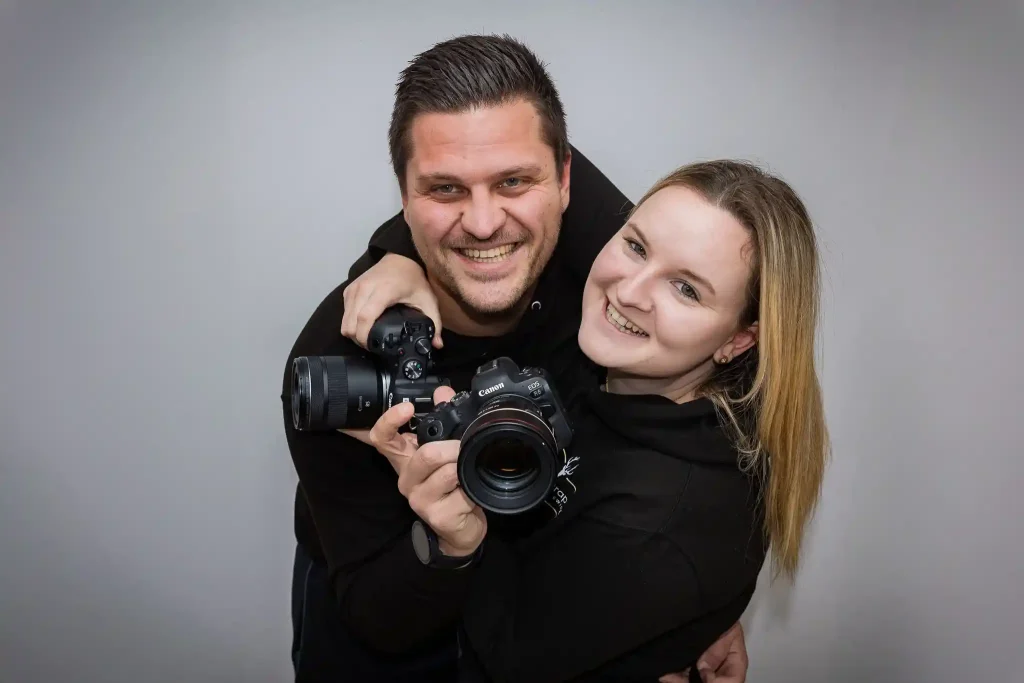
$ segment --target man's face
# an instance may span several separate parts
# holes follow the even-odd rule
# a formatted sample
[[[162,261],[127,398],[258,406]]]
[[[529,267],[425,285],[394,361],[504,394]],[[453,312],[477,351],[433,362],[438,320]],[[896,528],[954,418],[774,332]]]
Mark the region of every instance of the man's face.
[[[404,215],[430,278],[469,312],[491,316],[512,310],[529,292],[551,256],[557,242],[561,218],[569,200],[569,159],[565,160],[562,181],[558,179],[555,155],[542,136],[541,120],[532,104],[522,100],[508,105],[482,108],[459,114],[430,113],[416,116],[411,127],[412,153],[406,168],[406,190],[403,197]]]

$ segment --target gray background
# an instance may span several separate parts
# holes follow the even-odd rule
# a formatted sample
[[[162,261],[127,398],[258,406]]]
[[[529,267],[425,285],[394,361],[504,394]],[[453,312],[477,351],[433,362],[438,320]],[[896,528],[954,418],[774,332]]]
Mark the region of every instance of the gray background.
[[[763,585],[747,617],[752,682],[1021,680],[1021,594],[1022,375],[1019,357],[1024,74],[1024,11],[1020,2],[834,2],[537,3],[468,3],[214,2],[0,3],[0,453],[0,681],[288,681],[293,471],[283,440],[278,395],[285,354],[313,307],[339,282],[373,229],[399,206],[384,142],[394,82],[408,58],[438,40],[467,31],[509,32],[528,41],[549,62],[568,108],[572,140],[635,199],[662,173],[692,159],[734,155],[767,162],[802,191],[820,227],[827,272],[822,335],[824,389],[836,450],[797,584]]]

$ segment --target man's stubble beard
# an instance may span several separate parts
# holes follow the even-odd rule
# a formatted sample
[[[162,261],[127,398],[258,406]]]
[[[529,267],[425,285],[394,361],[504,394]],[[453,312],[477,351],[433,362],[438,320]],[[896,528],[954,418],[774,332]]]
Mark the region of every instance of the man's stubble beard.
[[[505,321],[522,314],[539,279],[554,253],[560,233],[561,216],[559,215],[555,229],[546,243],[540,246],[540,252],[533,256],[533,260],[529,266],[526,277],[516,284],[513,290],[499,300],[489,305],[477,300],[461,286],[449,259],[458,258],[450,247],[443,245],[424,259],[427,269],[428,278],[434,286],[444,291],[471,319],[480,324],[487,324]],[[477,281],[478,286],[486,287],[488,283],[484,281]],[[534,242],[526,242],[521,248],[526,248]],[[424,250],[417,248],[422,259]]]

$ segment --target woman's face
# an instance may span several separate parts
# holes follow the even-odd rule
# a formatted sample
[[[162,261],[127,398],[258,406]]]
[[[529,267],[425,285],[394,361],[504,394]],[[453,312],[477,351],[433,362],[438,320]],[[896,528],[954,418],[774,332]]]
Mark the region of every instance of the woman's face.
[[[655,193],[635,211],[631,219],[603,249],[593,264],[584,291],[579,346],[594,362],[611,370],[617,378],[633,378],[635,391],[658,393],[694,386],[711,372],[715,360],[723,356],[734,358],[756,342],[756,325],[741,328],[741,316],[746,305],[752,254],[747,230],[729,213],[713,205],[688,188],[670,186]]]

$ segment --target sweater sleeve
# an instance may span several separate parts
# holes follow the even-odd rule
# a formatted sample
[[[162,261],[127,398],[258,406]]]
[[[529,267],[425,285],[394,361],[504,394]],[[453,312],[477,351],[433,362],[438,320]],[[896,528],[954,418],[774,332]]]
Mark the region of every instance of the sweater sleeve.
[[[385,653],[405,652],[435,638],[443,629],[454,629],[473,570],[444,572],[428,569],[416,559],[409,535],[415,516],[397,487],[397,478],[388,462],[370,446],[339,432],[302,432],[294,429],[290,411],[291,361],[295,356],[316,354],[337,355],[361,353],[361,349],[338,333],[343,308],[342,284],[329,294],[313,313],[290,352],[283,378],[281,395],[285,435],[302,494],[311,515],[344,620],[351,633],[372,648]],[[373,260],[366,253],[353,269],[354,274]]]
[[[380,226],[372,235],[368,245],[368,253],[374,262],[379,261],[382,256],[387,253],[392,253],[404,256],[415,261],[423,268],[424,263],[415,247],[409,226],[405,219],[401,211]]]
[[[603,172],[577,149],[573,146],[570,176],[570,202],[563,215],[559,245],[563,249],[568,267],[575,278],[582,283],[588,277],[590,269],[599,252],[624,225],[633,204]]]
[[[584,674],[701,614],[702,603],[694,571],[687,557],[660,535],[583,517],[574,520],[544,543],[521,556],[505,544],[487,539],[475,586],[462,619],[476,657],[496,683],[562,681]],[[650,672],[654,679],[668,671]],[[682,658],[694,653],[678,653]]]

